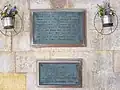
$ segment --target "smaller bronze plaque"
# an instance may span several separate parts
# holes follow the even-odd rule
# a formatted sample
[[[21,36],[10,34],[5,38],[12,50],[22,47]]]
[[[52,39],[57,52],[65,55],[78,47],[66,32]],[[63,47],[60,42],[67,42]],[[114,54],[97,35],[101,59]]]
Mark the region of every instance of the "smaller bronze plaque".
[[[38,61],[37,64],[37,82],[38,86],[51,87],[82,87],[82,64],[81,60],[77,59],[79,60],[64,60],[66,59],[59,60],[61,59],[57,60],[43,61]]]

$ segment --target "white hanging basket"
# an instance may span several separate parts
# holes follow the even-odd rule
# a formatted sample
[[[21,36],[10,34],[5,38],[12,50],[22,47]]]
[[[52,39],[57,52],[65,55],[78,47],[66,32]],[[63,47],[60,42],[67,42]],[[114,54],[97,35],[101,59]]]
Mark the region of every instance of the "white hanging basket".
[[[1,20],[3,21],[3,25],[4,29],[10,29],[14,28],[14,20],[15,22],[14,18],[10,17],[5,17]]]
[[[112,27],[113,25],[113,16],[111,15],[105,15],[102,17],[102,21],[103,27]]]

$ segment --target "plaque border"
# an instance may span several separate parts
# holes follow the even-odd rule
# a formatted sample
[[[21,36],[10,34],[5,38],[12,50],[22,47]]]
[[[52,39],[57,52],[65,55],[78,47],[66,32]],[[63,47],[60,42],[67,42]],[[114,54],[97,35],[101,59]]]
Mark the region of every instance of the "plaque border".
[[[83,85],[82,78],[83,74],[82,76],[83,72],[82,74],[83,70],[82,72],[82,63],[83,65],[82,60],[84,60],[80,58],[78,59],[58,59],[44,60],[37,60],[36,62],[37,66],[36,64],[37,67],[36,68],[37,73],[36,71],[37,76],[36,74],[37,79],[36,77],[37,80],[36,81],[37,87],[44,88],[82,88],[82,83]],[[39,63],[49,63],[47,64],[51,63],[49,64],[54,63],[69,63],[67,64],[72,63],[70,64],[74,63],[78,63],[79,64],[79,68],[78,72],[79,76],[79,81],[81,82],[80,85],[39,85]]]
[[[30,28],[31,28],[30,35],[30,42],[32,47],[37,47],[35,48],[44,47],[86,47],[87,46],[86,33],[86,10],[84,9],[30,9],[30,21],[31,19]],[[83,12],[84,14],[84,22],[83,26],[84,24],[83,29],[83,37],[84,39],[80,41],[82,43],[78,44],[34,44],[33,41],[33,25],[32,27],[33,23],[33,12],[43,12],[42,11],[47,12],[51,11],[49,12]]]

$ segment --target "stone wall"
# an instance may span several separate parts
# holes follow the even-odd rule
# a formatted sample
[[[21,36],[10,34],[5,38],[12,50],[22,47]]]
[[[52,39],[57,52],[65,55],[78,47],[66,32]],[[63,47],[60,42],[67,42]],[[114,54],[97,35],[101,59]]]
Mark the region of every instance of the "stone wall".
[[[83,60],[83,87],[81,88],[49,88],[49,90],[119,90],[120,88],[120,84],[119,86],[120,80],[120,64],[119,59],[120,55],[120,30],[119,32],[120,27],[119,24],[117,29],[113,34],[109,35],[103,36],[97,33],[95,29],[94,30],[93,20],[96,13],[97,8],[97,4],[101,4],[103,0],[63,0],[63,5],[59,7],[61,8],[80,9],[86,9],[87,23],[87,47],[57,47],[35,48],[30,45],[30,30],[31,32],[30,23],[31,23],[30,18],[30,10],[33,9],[47,9],[56,8],[56,5],[55,0],[8,0],[11,3],[16,5],[19,9],[19,14],[23,17],[22,19],[24,23],[24,31],[19,34],[18,35],[13,37],[13,43],[11,43],[11,38],[9,37],[5,37],[4,35],[0,34],[0,66],[1,64],[0,72],[3,73],[21,73],[25,74],[26,78],[26,84],[27,90],[40,90],[44,89],[48,90],[48,88],[38,88],[36,85],[36,60],[38,59],[49,60],[47,59],[70,58],[68,59],[75,58],[82,58]],[[118,18],[120,21],[120,15],[119,10],[120,4],[120,0],[110,0],[111,5],[116,11],[117,16],[118,14]],[[7,1],[7,0],[0,0],[0,9],[4,6]],[[52,5],[50,1],[54,3]],[[2,31],[2,25],[0,28]]]

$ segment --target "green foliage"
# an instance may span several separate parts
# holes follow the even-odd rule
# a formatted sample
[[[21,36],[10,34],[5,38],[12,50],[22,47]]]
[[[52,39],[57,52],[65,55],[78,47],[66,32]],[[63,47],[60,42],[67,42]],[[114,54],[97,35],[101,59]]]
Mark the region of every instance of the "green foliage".
[[[101,17],[105,15],[110,15],[114,16],[115,15],[115,11],[112,9],[110,8],[112,7],[106,8],[103,6],[97,4],[98,8],[98,15]]]
[[[97,4],[98,6],[98,15],[101,17],[105,15],[105,8]]]
[[[2,18],[1,19],[5,17],[13,17],[14,18],[17,13],[18,15],[18,12],[16,6],[12,7],[9,3],[9,5],[4,6],[3,10],[0,12],[2,13],[0,13]]]

